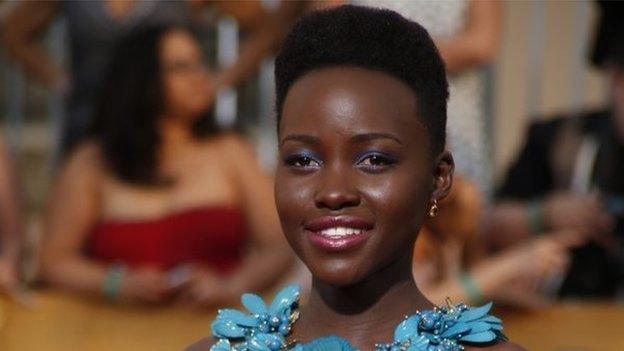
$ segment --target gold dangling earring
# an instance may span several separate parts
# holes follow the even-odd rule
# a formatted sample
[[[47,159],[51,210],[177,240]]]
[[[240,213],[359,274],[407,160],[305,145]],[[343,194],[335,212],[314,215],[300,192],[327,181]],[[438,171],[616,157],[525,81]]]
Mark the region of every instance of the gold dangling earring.
[[[437,200],[435,198],[428,212],[429,217],[433,218],[437,216],[439,211],[439,208],[437,204]]]

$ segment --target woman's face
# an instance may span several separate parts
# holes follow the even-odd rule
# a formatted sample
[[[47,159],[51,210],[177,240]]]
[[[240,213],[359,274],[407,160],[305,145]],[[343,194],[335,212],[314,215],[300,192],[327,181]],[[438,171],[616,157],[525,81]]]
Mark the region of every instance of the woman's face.
[[[206,111],[210,104],[210,76],[201,49],[196,41],[188,31],[181,29],[174,29],[163,35],[160,46],[160,55],[163,84],[163,92],[165,100],[164,109],[165,114],[173,117],[194,120]]]
[[[290,89],[284,103],[279,134],[279,148],[280,162],[277,170],[275,195],[282,226],[288,241],[316,278],[333,285],[344,286],[356,283],[411,253],[418,229],[432,198],[440,199],[449,191],[453,166],[448,152],[435,159],[431,158],[428,133],[419,118],[413,90],[401,81],[385,73],[357,67],[331,67],[312,71],[296,81]]]

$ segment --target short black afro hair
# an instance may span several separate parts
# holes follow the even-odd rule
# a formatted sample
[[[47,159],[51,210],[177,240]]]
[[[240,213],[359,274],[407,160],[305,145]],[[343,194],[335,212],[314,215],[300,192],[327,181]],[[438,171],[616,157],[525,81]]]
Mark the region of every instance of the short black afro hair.
[[[276,58],[275,68],[276,90],[276,108],[279,127],[283,105],[288,91],[295,81],[313,69],[336,65],[351,65],[383,71],[399,79],[409,85],[414,91],[420,116],[429,133],[432,151],[437,154],[443,150],[445,145],[448,89],[444,63],[427,31],[419,24],[409,20],[390,10],[348,5],[344,5],[330,9],[314,12],[301,18],[287,36]]]

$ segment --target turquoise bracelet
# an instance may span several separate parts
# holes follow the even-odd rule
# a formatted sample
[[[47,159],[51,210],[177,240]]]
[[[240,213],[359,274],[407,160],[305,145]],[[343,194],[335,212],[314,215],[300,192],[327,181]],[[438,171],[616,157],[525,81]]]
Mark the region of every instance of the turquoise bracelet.
[[[483,299],[483,296],[479,288],[476,283],[472,277],[468,272],[463,272],[459,277],[459,282],[469,298],[473,303],[477,303]]]
[[[108,270],[107,274],[104,280],[102,290],[105,297],[112,301],[116,301],[119,295],[121,284],[121,282],[125,272],[125,267],[122,265],[112,265]]]

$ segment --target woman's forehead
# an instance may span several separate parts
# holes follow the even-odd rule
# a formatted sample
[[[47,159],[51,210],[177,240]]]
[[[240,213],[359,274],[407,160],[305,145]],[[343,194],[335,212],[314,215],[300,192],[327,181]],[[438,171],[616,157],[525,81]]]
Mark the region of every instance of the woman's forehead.
[[[352,129],[381,129],[398,130],[420,125],[417,113],[416,97],[412,89],[400,80],[384,72],[356,67],[329,67],[310,72],[295,82],[288,93],[282,111],[282,119],[280,129],[320,128],[328,125],[333,128]]]

